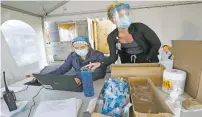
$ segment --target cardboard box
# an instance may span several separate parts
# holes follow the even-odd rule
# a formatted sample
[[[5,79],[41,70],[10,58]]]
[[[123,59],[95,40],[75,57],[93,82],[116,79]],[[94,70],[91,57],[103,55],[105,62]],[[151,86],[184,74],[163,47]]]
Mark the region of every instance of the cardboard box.
[[[102,92],[103,94],[103,89],[105,84],[104,84],[97,98],[96,104],[95,104],[93,108],[93,112],[92,112],[90,117],[110,117],[106,115],[104,115],[100,113],[95,112],[96,110],[97,102],[99,99]]]
[[[174,68],[183,70],[187,72],[187,78],[185,86],[185,91],[194,98],[195,98],[201,102],[202,102],[202,41],[198,41],[182,40],[173,40],[172,43],[173,52],[175,56],[174,59]]]
[[[139,77],[134,78],[136,79],[132,78],[128,78],[128,82],[129,82],[131,98],[133,106],[134,117],[174,117],[174,115],[167,105],[164,100],[158,93],[158,91],[154,85],[151,80],[145,78]],[[135,100],[135,96],[132,94],[138,95],[138,93],[135,93],[135,90],[132,87],[136,85],[148,85],[151,93],[150,94],[151,98],[152,96],[152,101],[153,103],[144,102],[144,101],[140,103],[141,102],[137,103],[139,101],[133,101]],[[149,113],[148,110],[151,110]]]
[[[146,77],[150,78],[155,85],[156,86],[162,86],[162,84],[163,72],[165,68],[162,65],[154,63],[144,63],[140,64],[115,64],[111,65],[111,76],[114,77],[121,77],[125,78],[132,77]]]
[[[97,50],[104,53],[105,54],[109,54],[109,47],[107,41],[107,39],[108,35],[117,27],[109,20],[101,20],[103,21],[96,20],[96,34],[95,32],[96,36],[96,41],[95,39],[96,48]]]

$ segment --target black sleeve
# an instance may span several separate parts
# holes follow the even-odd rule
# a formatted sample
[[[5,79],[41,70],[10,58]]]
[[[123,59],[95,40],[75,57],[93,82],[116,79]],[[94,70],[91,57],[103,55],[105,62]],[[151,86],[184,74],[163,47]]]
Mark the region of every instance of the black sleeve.
[[[146,25],[142,23],[141,24],[140,28],[141,26],[141,31],[143,34],[144,39],[146,40],[150,47],[149,52],[147,56],[148,58],[152,58],[154,56],[158,55],[159,48],[161,47],[161,43],[158,37],[154,31]]]
[[[99,68],[100,69],[96,69],[92,74],[93,81],[100,79],[105,77],[106,73],[106,72]]]
[[[115,63],[118,58],[118,53],[116,53],[116,42],[114,41],[112,33],[111,32],[108,36],[107,40],[109,47],[110,52],[110,56],[109,57],[104,59],[104,61],[103,61],[101,66],[107,66],[113,63]]]

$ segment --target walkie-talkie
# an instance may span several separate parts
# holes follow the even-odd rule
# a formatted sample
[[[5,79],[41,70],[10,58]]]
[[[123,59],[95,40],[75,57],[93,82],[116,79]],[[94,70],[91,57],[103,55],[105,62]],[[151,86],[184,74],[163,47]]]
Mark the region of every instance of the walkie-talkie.
[[[6,82],[5,76],[5,72],[3,72],[4,81],[5,87],[5,92],[3,92],[3,96],[4,100],[6,103],[9,109],[9,111],[12,111],[17,109],[17,107],[16,102],[15,104],[16,98],[14,92],[9,90],[7,85]]]

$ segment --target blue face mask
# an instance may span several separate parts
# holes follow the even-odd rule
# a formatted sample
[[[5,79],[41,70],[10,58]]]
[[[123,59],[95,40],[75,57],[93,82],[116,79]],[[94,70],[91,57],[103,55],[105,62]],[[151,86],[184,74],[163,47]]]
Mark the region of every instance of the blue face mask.
[[[127,15],[120,18],[120,28],[128,28],[130,25],[131,24],[131,20],[129,16]]]
[[[87,55],[88,51],[88,49],[83,49],[81,50],[75,50],[75,53],[82,57]]]

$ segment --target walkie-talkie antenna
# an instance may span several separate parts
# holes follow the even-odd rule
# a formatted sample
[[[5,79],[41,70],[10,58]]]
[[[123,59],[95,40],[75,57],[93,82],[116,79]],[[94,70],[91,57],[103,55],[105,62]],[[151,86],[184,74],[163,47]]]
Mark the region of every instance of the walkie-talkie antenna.
[[[8,85],[7,87],[5,75],[5,71],[3,71],[3,76],[4,80],[5,90],[7,92],[9,92]]]

